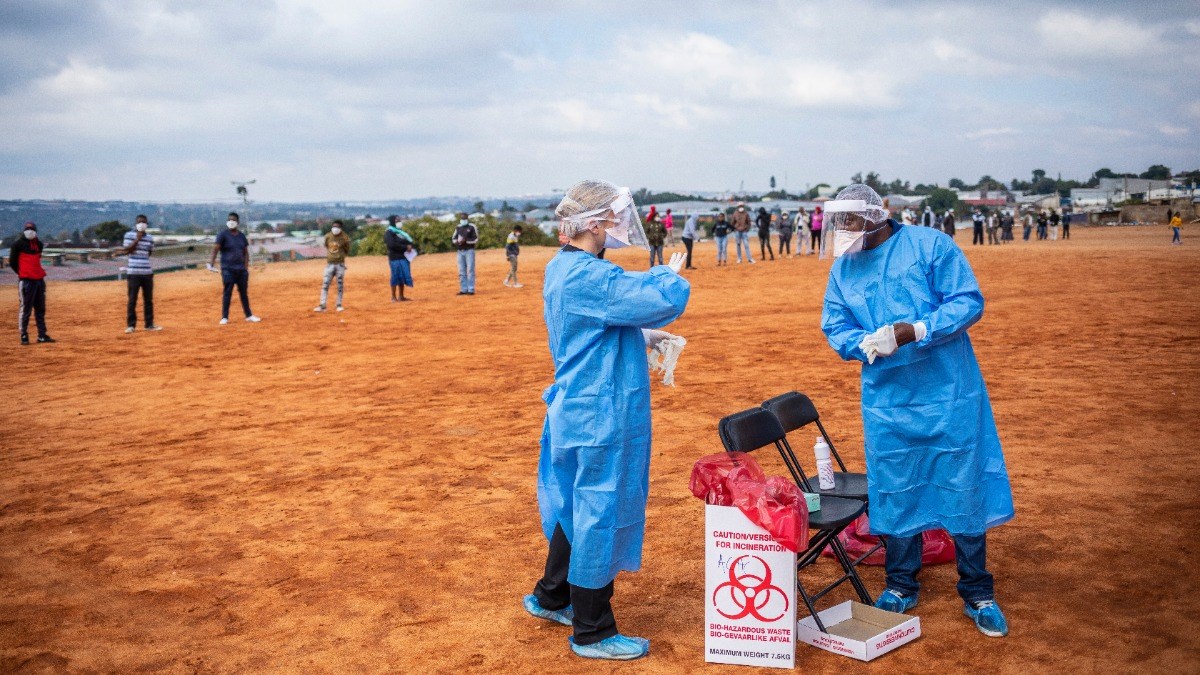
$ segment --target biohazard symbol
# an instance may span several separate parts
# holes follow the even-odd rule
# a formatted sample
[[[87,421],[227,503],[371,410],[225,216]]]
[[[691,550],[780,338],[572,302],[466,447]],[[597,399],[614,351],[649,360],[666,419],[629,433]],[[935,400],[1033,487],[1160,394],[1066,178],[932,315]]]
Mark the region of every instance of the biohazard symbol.
[[[789,609],[789,600],[783,590],[771,584],[771,568],[758,556],[743,555],[734,560],[729,567],[729,580],[718,585],[714,592],[712,600],[717,612],[728,619],[735,620],[750,616],[767,623],[776,621],[783,617]],[[782,599],[783,610],[776,616],[764,616],[761,612],[770,605],[778,605],[774,598]],[[762,572],[746,571],[747,563],[741,562],[748,558],[757,561]],[[723,607],[732,611],[726,612]]]

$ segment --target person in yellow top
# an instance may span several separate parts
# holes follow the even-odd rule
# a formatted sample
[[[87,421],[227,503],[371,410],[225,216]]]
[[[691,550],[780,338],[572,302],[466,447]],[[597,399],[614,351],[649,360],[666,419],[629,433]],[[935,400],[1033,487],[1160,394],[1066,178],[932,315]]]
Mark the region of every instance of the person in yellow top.
[[[337,278],[337,300],[336,311],[343,312],[343,304],[344,277],[346,270],[345,260],[350,251],[351,243],[349,235],[343,231],[344,223],[338,219],[332,222],[331,231],[325,235],[324,242],[327,252],[327,264],[325,269],[319,304],[313,311],[318,312],[325,312],[330,284],[333,278]]]
[[[1170,225],[1173,229],[1173,234],[1172,245],[1182,245],[1181,236],[1181,232],[1182,220],[1179,214],[1175,213],[1170,221]]]

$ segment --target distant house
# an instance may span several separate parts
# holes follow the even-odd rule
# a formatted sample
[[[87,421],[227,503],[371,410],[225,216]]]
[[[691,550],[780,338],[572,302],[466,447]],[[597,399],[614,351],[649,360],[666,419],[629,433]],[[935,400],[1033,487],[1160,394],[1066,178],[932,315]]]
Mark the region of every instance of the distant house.
[[[525,222],[538,222],[555,219],[555,214],[553,209],[542,208],[538,208],[525,212],[523,215]]]

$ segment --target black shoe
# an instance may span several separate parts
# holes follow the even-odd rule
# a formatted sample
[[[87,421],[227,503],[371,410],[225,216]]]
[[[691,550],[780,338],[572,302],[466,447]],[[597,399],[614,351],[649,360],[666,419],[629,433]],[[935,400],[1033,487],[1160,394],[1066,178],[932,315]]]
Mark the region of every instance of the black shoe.
[[[20,344],[22,345],[26,345],[30,344],[29,336],[26,334],[21,334],[20,337]]]
[[[39,343],[53,343],[57,341],[48,335],[38,336],[37,341]]]
[[[469,294],[465,291],[460,291],[455,295],[459,295],[459,296]]]
[[[475,295],[475,292],[473,291],[469,291],[468,290],[467,295],[471,295],[471,296]]]

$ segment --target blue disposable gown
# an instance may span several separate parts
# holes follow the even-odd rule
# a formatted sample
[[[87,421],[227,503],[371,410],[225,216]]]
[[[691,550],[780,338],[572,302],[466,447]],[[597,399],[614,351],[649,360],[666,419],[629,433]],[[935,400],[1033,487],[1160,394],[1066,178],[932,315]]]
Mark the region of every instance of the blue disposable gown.
[[[542,438],[538,476],[538,499],[544,534],[550,539],[556,524],[561,526],[572,546],[568,582],[592,590],[606,586],[622,570],[636,571],[640,568],[648,490],[651,431],[649,377],[645,342],[640,329],[661,327],[676,319],[684,310],[690,294],[690,283],[665,266],[652,267],[648,272],[626,272],[614,264],[569,246],[557,254],[546,267],[543,293],[544,313],[555,370],[555,381],[542,396],[548,407]]]
[[[979,534],[1014,517],[1010,485],[988,395],[966,330],[982,317],[983,298],[968,261],[952,239],[935,230],[894,224],[895,233],[877,248],[839,257],[832,267],[824,300],[822,327],[830,345],[845,359],[862,361],[862,408],[872,533],[907,537],[929,529],[943,528],[954,534]],[[858,345],[866,335],[889,323],[923,321],[928,329],[923,340],[900,347],[894,354],[868,364]]]

